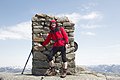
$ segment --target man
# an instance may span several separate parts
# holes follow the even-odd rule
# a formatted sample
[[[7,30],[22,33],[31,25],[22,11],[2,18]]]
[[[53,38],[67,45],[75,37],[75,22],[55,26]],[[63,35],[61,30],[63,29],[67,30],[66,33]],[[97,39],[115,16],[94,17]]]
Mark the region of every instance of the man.
[[[63,60],[62,71],[63,69],[61,76],[59,76],[63,78],[66,77],[67,71],[67,66],[66,53],[66,49],[68,42],[68,37],[66,32],[63,27],[58,27],[58,25],[56,21],[57,20],[51,20],[50,22],[50,26],[49,27],[51,31],[49,33],[46,39],[43,43],[42,45],[44,46],[48,44],[50,41],[51,40],[55,41],[54,42],[52,50],[52,54],[51,52],[50,55],[48,57],[50,67],[48,73],[46,74],[51,76],[52,75],[56,75],[55,69],[55,65],[53,60],[53,56],[59,51],[61,52],[62,62]]]

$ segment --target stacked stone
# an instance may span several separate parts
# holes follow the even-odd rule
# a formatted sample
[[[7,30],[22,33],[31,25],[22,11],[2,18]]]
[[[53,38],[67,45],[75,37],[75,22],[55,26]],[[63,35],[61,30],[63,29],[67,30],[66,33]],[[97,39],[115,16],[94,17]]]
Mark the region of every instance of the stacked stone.
[[[53,42],[52,41],[45,47],[47,47],[47,51],[44,47],[38,48],[37,45],[41,45],[40,43],[44,41],[44,38],[45,40],[50,30],[49,29],[50,24],[50,20],[55,19],[58,23],[58,27],[64,27],[68,35],[69,39],[69,45],[66,52],[67,52],[68,69],[68,73],[71,74],[75,73],[75,63],[74,59],[75,61],[74,46],[74,23],[73,23],[70,21],[69,21],[68,17],[60,17],[52,16],[44,14],[36,14],[32,19],[32,40],[33,52],[32,67],[32,74],[37,75],[44,75],[44,74],[49,67],[49,66],[48,62],[47,57],[46,55],[50,53],[52,46]],[[61,65],[62,60],[59,52],[55,55],[54,59],[56,66],[57,69],[59,69],[63,66]],[[38,50],[33,49],[36,48],[36,46]]]

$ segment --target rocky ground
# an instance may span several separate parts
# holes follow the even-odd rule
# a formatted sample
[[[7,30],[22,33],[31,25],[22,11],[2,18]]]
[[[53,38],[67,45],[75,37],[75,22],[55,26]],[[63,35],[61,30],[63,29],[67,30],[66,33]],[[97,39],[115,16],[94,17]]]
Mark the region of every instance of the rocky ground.
[[[99,73],[94,72],[89,70],[85,67],[81,66],[83,67],[77,67],[76,69],[76,73],[73,75],[68,75],[64,78],[60,78],[60,75],[58,74],[55,76],[36,76],[31,74],[31,72],[24,72],[24,74],[19,73],[15,73],[1,72],[0,75],[0,80],[120,80],[120,76],[114,75],[109,75],[109,76],[105,74]]]
[[[0,80],[120,80],[120,77],[110,76],[106,76],[102,74],[98,73],[97,74],[95,73],[86,72],[82,73],[73,75],[67,75],[67,77],[65,78],[60,78],[59,75],[53,76],[36,76],[29,74],[25,74],[21,75],[20,73],[0,73]]]

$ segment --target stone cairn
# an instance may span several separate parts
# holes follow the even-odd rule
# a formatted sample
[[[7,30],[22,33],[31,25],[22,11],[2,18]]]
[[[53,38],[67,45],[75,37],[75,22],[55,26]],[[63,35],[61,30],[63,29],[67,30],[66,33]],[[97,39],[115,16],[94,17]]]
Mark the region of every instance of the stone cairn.
[[[37,49],[39,50],[36,50],[33,48],[37,47],[36,44],[38,45],[42,45],[40,43],[44,41],[46,38],[50,30],[49,31],[50,20],[55,19],[58,23],[58,27],[59,27],[63,26],[65,29],[68,35],[69,39],[69,45],[66,51],[67,55],[66,53],[68,64],[68,74],[74,74],[75,72],[75,63],[74,59],[75,61],[74,45],[74,23],[73,23],[68,19],[69,18],[65,16],[63,17],[59,17],[43,14],[37,14],[33,17],[32,18],[32,42],[33,52],[32,50],[33,55],[32,62],[32,74],[35,75],[44,75],[46,71],[49,67],[48,61],[47,58],[47,56],[45,55],[49,54],[52,48],[53,41],[51,40],[49,44],[46,46],[47,49],[44,48],[46,47],[39,48]],[[60,52],[59,52],[55,55],[54,59],[56,67],[56,72],[57,70],[59,74],[59,70],[62,66],[62,60],[60,54]]]

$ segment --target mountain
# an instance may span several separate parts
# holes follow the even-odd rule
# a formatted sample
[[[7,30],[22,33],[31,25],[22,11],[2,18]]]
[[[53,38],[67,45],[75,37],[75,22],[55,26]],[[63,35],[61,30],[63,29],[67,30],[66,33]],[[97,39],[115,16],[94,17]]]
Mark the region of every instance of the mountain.
[[[94,71],[100,73],[104,73],[102,74],[113,76],[113,75],[116,76],[120,76],[120,65],[116,65],[112,64],[114,65],[96,65],[92,66],[94,65],[90,66],[86,66],[92,71]]]
[[[15,73],[21,73],[23,69],[22,67],[13,66],[9,66],[7,67],[0,67],[0,72]],[[31,70],[31,68],[27,68],[26,67],[25,72],[30,72]]]
[[[116,65],[112,64],[114,65],[97,65],[87,66],[85,67],[89,69],[89,70],[101,73],[111,73],[120,74],[120,65]],[[23,68],[24,67],[14,66],[9,66],[7,67],[0,67],[0,72],[4,72],[17,73],[22,72]],[[29,67],[25,68],[26,73],[27,72],[30,72],[31,71],[31,67]]]
[[[115,73],[120,74],[120,65],[96,65],[94,66],[89,66],[88,68],[92,70],[97,72],[110,73]]]

